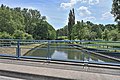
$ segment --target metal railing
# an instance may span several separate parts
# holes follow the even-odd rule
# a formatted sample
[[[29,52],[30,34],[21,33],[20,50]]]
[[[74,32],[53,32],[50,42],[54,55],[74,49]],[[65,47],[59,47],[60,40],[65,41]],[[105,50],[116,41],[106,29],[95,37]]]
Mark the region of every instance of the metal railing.
[[[93,64],[100,64],[115,65],[120,66],[120,62],[119,58],[111,57],[107,56],[102,53],[102,55],[96,52],[104,51],[103,52],[105,53],[109,51],[113,51],[113,50],[119,54],[120,56],[120,45],[119,47],[120,41],[98,41],[100,40],[95,41],[91,41],[73,40],[28,40],[10,39],[0,39],[0,56],[3,57],[11,57],[19,59],[22,58],[33,59],[37,59],[57,61],[77,62]],[[100,59],[102,59],[102,57],[104,61],[98,61]],[[90,59],[95,59],[96,61],[92,60]],[[108,60],[106,59],[104,58],[108,58]],[[114,62],[111,62],[112,61]]]

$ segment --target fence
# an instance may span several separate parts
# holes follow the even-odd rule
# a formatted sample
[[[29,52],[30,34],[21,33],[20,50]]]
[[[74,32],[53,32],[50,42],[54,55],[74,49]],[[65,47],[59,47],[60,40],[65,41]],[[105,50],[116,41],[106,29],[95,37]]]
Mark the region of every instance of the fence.
[[[96,40],[98,41],[92,41],[68,40],[24,40],[6,39],[0,39],[0,56],[3,57],[9,57],[18,58],[37,59],[51,60],[75,62],[93,63],[98,64],[105,64],[116,65],[120,65],[120,58],[119,60],[120,54],[120,42],[118,41],[102,41]],[[112,55],[107,55],[110,54]]]

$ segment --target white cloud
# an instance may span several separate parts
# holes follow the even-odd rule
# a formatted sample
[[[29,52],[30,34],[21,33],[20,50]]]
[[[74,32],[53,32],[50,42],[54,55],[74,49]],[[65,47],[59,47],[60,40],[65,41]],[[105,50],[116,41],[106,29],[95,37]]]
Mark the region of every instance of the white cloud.
[[[60,6],[64,8],[71,8],[72,7],[79,2],[84,1],[86,0],[70,0],[69,2],[65,3],[61,3],[61,5]]]
[[[88,9],[88,7],[82,6],[78,8],[78,9],[80,16],[86,16],[91,15],[91,13]]]
[[[70,0],[70,3],[74,4],[78,3],[76,2],[80,0],[78,0]]]
[[[74,5],[70,3],[61,3],[61,7],[66,8],[72,7]]]
[[[82,3],[87,3],[91,5],[94,5],[99,3],[99,0],[70,0],[69,2],[65,3],[61,3],[61,5],[60,6],[64,8],[71,8],[72,7],[79,2]]]
[[[89,1],[87,0],[81,0],[81,3],[87,3]]]
[[[98,4],[99,2],[99,0],[89,0],[89,4],[92,5]]]
[[[66,3],[61,3],[61,5],[60,6],[64,8],[68,8],[74,6],[77,2],[77,0],[70,0],[70,2]]]
[[[96,20],[96,18],[92,16],[88,17],[82,19],[85,21],[92,21]]]
[[[102,16],[101,20],[104,20],[113,19],[113,15],[109,12],[105,12],[107,13],[102,14]]]

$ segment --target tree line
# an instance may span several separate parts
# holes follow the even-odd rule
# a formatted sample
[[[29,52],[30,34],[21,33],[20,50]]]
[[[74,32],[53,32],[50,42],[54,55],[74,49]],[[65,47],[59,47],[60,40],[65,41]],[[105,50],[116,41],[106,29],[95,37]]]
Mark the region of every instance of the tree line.
[[[0,38],[7,39],[55,39],[56,37],[56,32],[52,25],[49,24],[46,20],[46,16],[42,16],[38,10],[29,9],[25,8],[21,9],[20,7],[12,8],[9,7],[2,4],[0,8]]]
[[[113,14],[115,18],[115,22],[117,22],[117,24],[109,24],[105,25],[101,24],[95,24],[89,21],[85,22],[83,20],[79,21],[77,21],[76,25],[75,22],[75,14],[74,9],[70,10],[69,16],[68,19],[68,25],[66,25],[66,26],[62,28],[57,30],[57,37],[60,36],[67,36],[69,40],[98,40],[96,39],[101,40],[106,40],[106,41],[110,40],[115,41],[120,40],[120,0],[113,0],[112,8],[111,10],[111,14]],[[64,38],[66,37],[61,37]]]
[[[112,24],[102,25],[104,24],[95,24],[89,21],[85,22],[82,20],[81,21],[77,21],[77,23],[73,25],[71,33],[71,40],[107,40],[105,41],[111,40],[115,41],[120,40],[120,34],[118,30],[118,25]],[[60,36],[68,36],[68,28],[69,28],[67,24],[65,27],[57,30],[57,35]]]
[[[21,9],[20,7],[12,8],[9,7],[2,4],[0,8],[0,38],[7,39],[35,39],[39,40],[52,39],[61,39],[78,40],[106,40],[106,41],[110,40],[115,41],[120,40],[120,0],[113,0],[112,8],[111,10],[111,14],[113,14],[117,23],[118,24],[109,24],[105,25],[101,24],[95,24],[90,21],[84,22],[86,21],[80,20],[82,21],[77,21],[77,23],[75,23],[75,14],[74,9],[70,10],[69,16],[68,19],[68,25],[67,25],[60,29],[56,30],[54,29],[52,25],[51,25],[46,21],[46,17],[41,15],[40,12],[41,11],[30,9],[25,8]]]

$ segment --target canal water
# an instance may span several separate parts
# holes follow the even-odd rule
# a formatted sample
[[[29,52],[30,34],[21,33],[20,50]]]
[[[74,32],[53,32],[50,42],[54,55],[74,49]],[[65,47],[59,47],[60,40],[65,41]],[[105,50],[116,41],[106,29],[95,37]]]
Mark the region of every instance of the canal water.
[[[54,45],[48,45],[50,46],[42,47],[38,47],[34,49],[32,49],[29,51],[27,52],[25,56],[41,57],[46,57],[44,58],[50,57],[48,58],[59,60],[71,60],[86,61],[101,62],[103,62],[116,63],[120,63],[120,62],[110,59],[103,57],[93,54],[80,50],[74,48],[74,47],[66,45],[56,45],[58,46]]]

